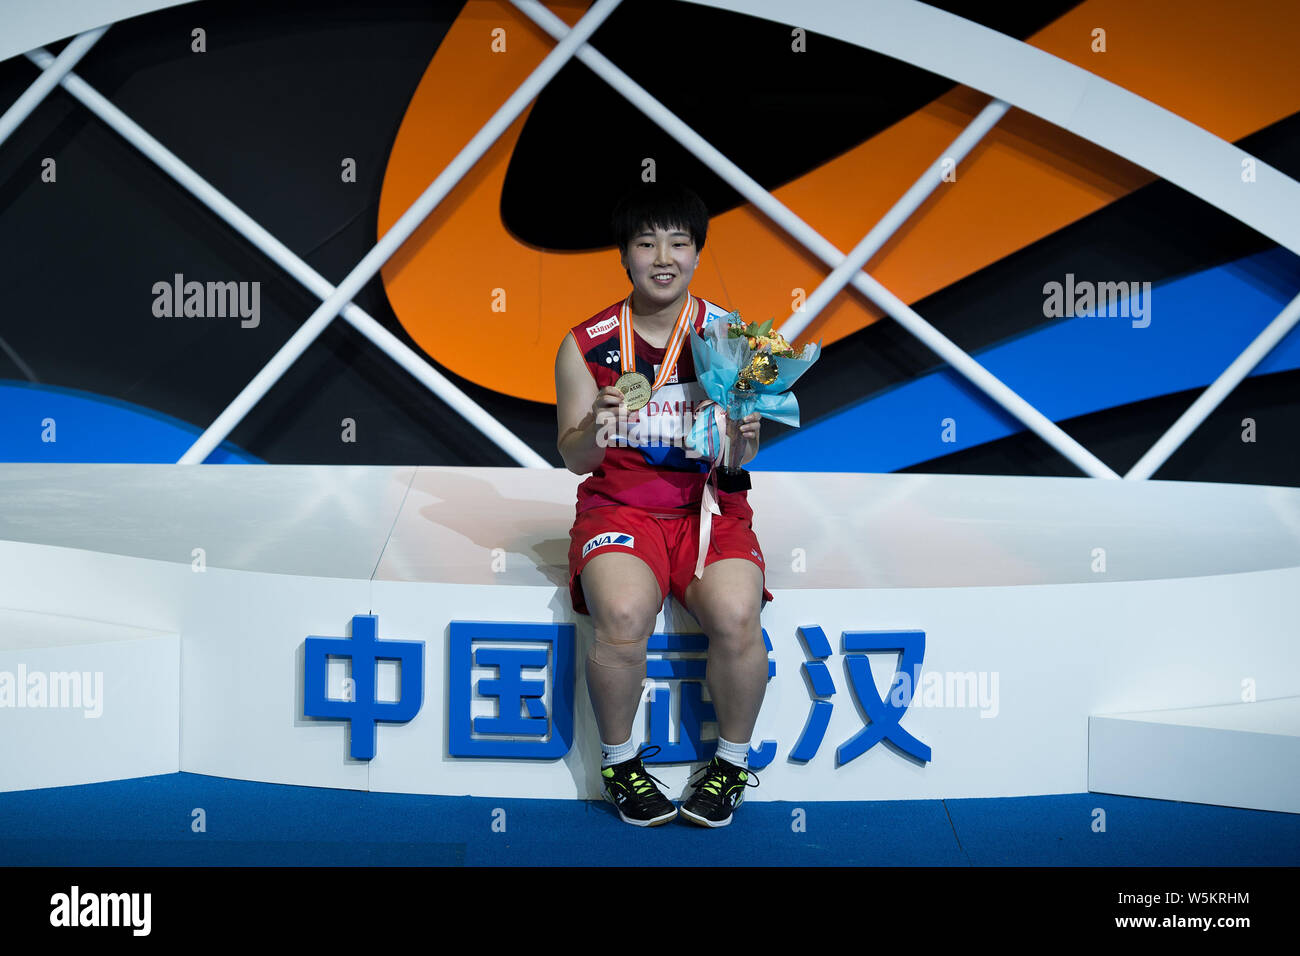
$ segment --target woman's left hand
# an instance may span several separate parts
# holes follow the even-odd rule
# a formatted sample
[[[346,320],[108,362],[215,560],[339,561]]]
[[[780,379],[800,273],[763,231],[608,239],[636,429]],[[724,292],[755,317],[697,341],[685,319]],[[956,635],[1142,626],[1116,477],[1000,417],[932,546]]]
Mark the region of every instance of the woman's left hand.
[[[756,412],[742,419],[739,431],[742,451],[740,456],[739,463],[742,467],[756,456],[758,448],[761,416]]]

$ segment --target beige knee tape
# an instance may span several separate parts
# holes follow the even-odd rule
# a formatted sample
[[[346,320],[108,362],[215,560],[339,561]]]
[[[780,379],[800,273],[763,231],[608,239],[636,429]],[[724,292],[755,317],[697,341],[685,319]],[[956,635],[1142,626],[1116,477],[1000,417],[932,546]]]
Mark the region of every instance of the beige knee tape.
[[[639,668],[645,665],[648,639],[617,641],[605,640],[598,631],[588,653],[589,660],[604,667],[621,668]]]

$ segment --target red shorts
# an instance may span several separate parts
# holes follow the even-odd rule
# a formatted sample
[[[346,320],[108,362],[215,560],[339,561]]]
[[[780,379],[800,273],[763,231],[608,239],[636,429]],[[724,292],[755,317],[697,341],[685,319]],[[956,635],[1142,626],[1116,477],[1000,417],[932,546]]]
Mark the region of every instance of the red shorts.
[[[569,566],[570,571],[569,586],[573,608],[578,613],[589,615],[579,577],[587,562],[599,555],[615,552],[635,554],[652,569],[662,595],[670,594],[685,608],[685,590],[694,578],[698,554],[700,516],[698,509],[682,517],[655,518],[654,513],[631,506],[611,505],[593,508],[578,514],[570,533]],[[763,606],[774,598],[766,588],[764,559],[752,526],[752,513],[746,502],[738,508],[723,498],[724,514],[712,516],[710,544],[704,566],[725,558],[741,558],[754,562],[764,573]],[[609,541],[598,541],[604,535],[610,535]]]

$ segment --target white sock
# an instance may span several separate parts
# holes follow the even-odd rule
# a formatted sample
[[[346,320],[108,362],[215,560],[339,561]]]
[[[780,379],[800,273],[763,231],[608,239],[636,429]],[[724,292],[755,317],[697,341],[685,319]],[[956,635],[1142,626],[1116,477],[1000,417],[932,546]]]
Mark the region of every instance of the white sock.
[[[623,744],[611,745],[601,741],[602,756],[601,769],[629,760],[636,756],[638,749],[634,743],[631,735]]]
[[[747,769],[748,752],[750,745],[748,741],[741,743],[734,743],[719,737],[717,743],[716,757],[731,763],[736,766]]]

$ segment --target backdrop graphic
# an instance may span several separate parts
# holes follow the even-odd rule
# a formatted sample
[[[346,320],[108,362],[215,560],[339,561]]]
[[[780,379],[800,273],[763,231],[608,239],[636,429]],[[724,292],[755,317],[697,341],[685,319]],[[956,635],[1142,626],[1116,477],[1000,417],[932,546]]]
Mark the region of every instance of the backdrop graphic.
[[[1131,464],[1293,295],[1300,272],[1295,255],[1227,215],[1095,145],[1014,108],[957,169],[958,182],[932,198],[867,266],[873,275],[1119,472]],[[7,247],[0,274],[7,305],[0,326],[0,458],[12,461],[174,461],[312,311],[318,302],[59,89],[0,146],[0,210]],[[326,277],[337,283],[552,44],[507,2],[362,5],[186,3],[116,23],[75,70]],[[555,466],[552,361],[562,330],[623,294],[625,281],[604,232],[609,204],[654,161],[657,175],[692,181],[715,213],[695,290],[756,319],[789,315],[797,290],[812,291],[826,270],[578,62],[566,67],[356,301]],[[988,97],[898,60],[816,33],[796,52],[787,25],[689,3],[670,3],[653,19],[628,2],[597,33],[593,44],[836,244],[849,249]],[[825,359],[801,385],[802,431],[769,424],[755,468],[1078,475],[1077,469],[964,381],[858,292],[844,291],[804,334],[827,344]],[[1216,33],[1213,4],[1179,5],[1177,19],[1161,18],[1160,4],[937,5],[1089,70],[1194,122],[1291,176],[1296,173],[1300,78],[1285,66],[1300,24],[1288,6],[1246,10]],[[339,319],[235,429],[216,461],[510,465],[512,460]],[[1244,417],[1272,437],[1296,432],[1297,356],[1293,332],[1157,472],[1155,477],[1295,485],[1300,455],[1292,441],[1240,442]],[[261,317],[254,328],[231,316],[155,315],[153,285],[178,273],[193,281],[259,283]],[[1135,329],[1116,316],[1045,316],[1045,283],[1078,281],[1151,283],[1151,324]],[[0,91],[11,103],[35,76],[33,64],[16,55],[0,64]],[[657,66],[668,28],[680,39],[680,67]],[[49,443],[39,410],[58,404],[58,443]],[[1107,51],[1092,49],[1091,23],[1107,23]],[[959,416],[956,441],[941,440],[939,421]],[[845,430],[862,437],[847,451],[830,437]],[[587,4],[553,4],[572,23]],[[356,441],[339,441],[343,419],[355,421]],[[206,51],[192,51],[194,27],[206,30]],[[57,181],[41,181],[46,158],[57,161]]]

